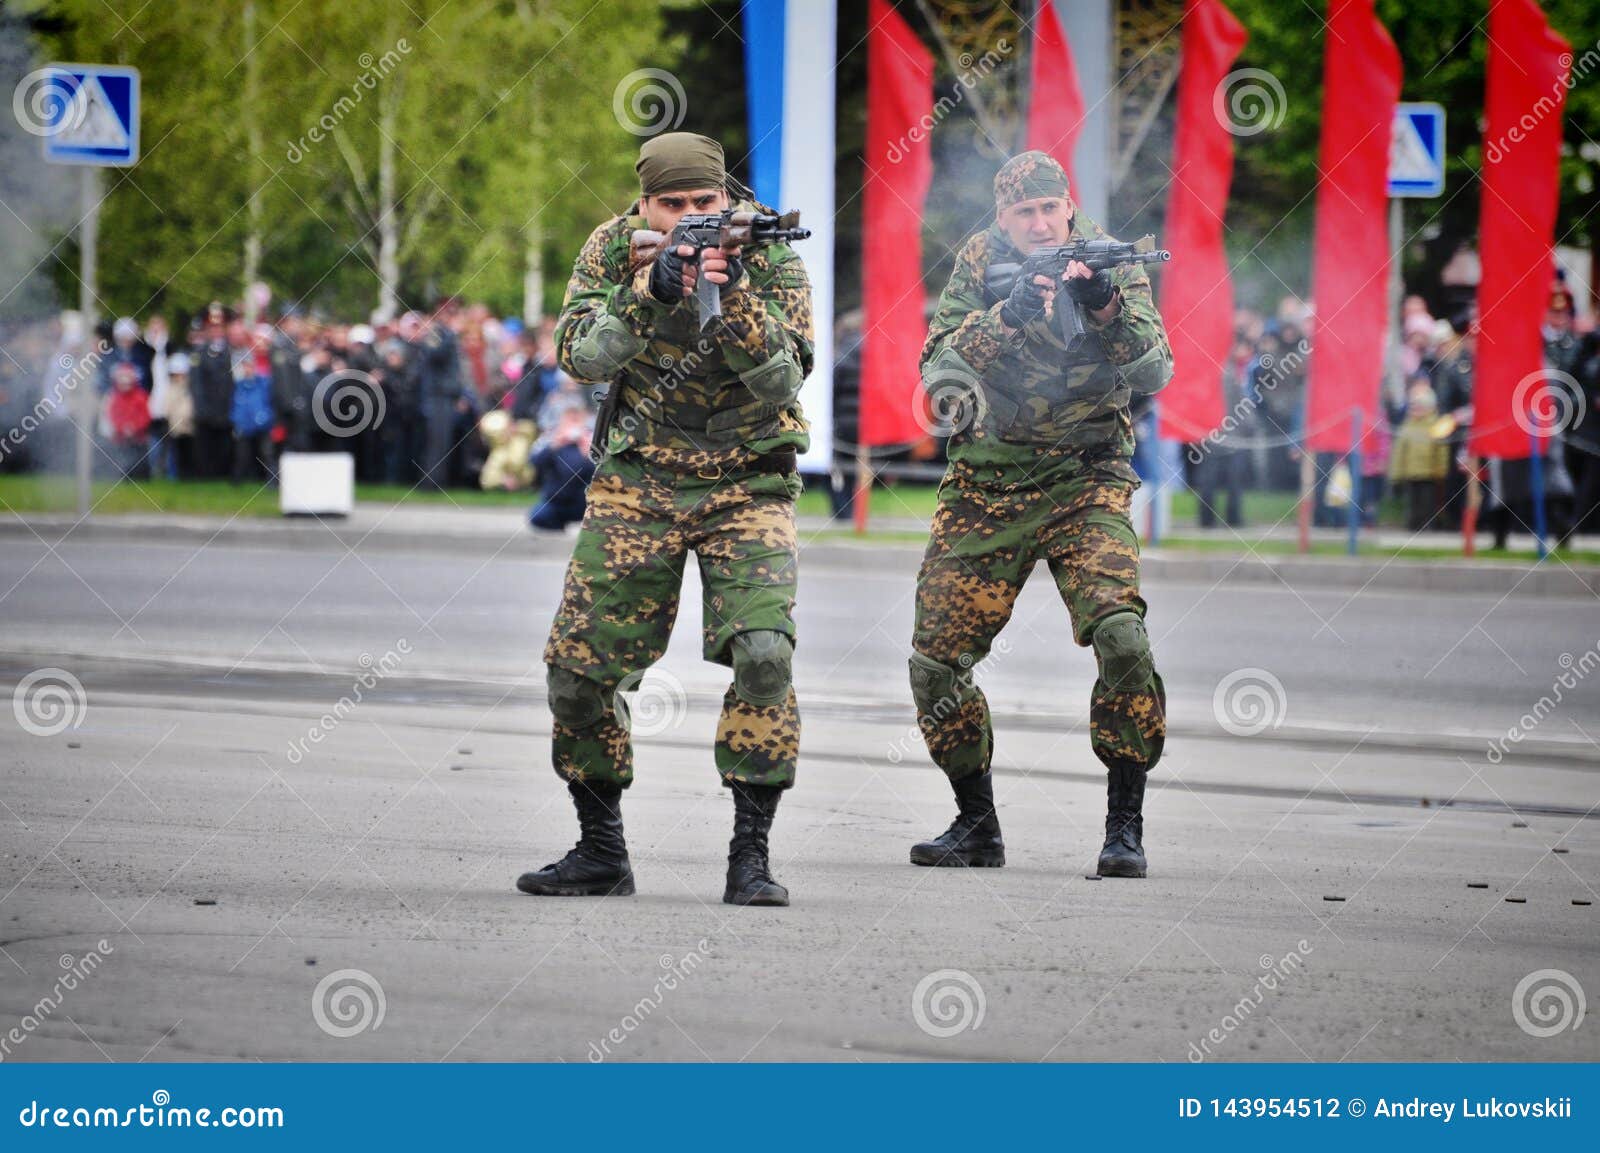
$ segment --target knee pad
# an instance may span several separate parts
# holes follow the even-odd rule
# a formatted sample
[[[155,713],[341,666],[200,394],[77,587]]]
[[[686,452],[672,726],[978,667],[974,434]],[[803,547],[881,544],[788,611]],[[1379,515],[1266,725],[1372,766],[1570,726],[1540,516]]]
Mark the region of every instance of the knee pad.
[[[909,661],[910,679],[913,698],[920,715],[942,719],[972,697],[975,691],[970,671],[957,669],[928,657],[914,650]]]
[[[774,630],[754,630],[736,635],[732,643],[732,660],[735,693],[743,701],[761,708],[781,704],[787,700],[792,677],[793,642],[787,635]]]
[[[798,396],[806,374],[791,349],[786,348],[762,364],[740,374],[740,379],[760,401],[778,404],[788,404]]]
[[[582,730],[592,727],[602,719],[606,710],[606,695],[601,685],[587,677],[562,667],[551,665],[547,667],[547,697],[551,711],[556,720],[569,729]]]
[[[588,331],[571,345],[569,357],[572,365],[582,380],[597,382],[612,380],[622,368],[648,344],[647,340],[634,334],[620,318],[606,315],[592,325]]]
[[[1098,663],[1100,679],[1114,691],[1135,691],[1146,687],[1154,672],[1153,657],[1147,632],[1142,618],[1134,611],[1121,611],[1106,618],[1097,625],[1091,639]]]

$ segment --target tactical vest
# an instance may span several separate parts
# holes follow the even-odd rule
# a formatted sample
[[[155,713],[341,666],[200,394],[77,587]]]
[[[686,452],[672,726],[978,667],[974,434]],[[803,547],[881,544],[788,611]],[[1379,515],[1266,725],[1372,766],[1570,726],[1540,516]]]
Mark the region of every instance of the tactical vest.
[[[1129,404],[1131,391],[1109,359],[1098,332],[1091,330],[1070,354],[1052,316],[1028,324],[1021,346],[1008,348],[981,376],[982,395],[973,426],[1008,443],[1036,446],[1078,447],[1102,443],[1115,435],[1115,414]],[[1056,298],[1060,305],[1071,303],[1064,293]],[[992,306],[998,300],[986,291],[986,303]]]
[[[649,344],[627,365],[613,386],[621,389],[619,407],[606,438],[606,451],[619,452],[638,443],[689,451],[725,452],[787,434],[803,436],[806,428],[796,403],[779,405],[759,401],[728,364],[717,339],[716,320],[702,333],[692,300],[668,310],[656,320]],[[775,262],[794,255],[786,245],[746,253],[746,275],[758,280]],[[627,218],[622,244],[634,229],[647,227],[642,215]]]

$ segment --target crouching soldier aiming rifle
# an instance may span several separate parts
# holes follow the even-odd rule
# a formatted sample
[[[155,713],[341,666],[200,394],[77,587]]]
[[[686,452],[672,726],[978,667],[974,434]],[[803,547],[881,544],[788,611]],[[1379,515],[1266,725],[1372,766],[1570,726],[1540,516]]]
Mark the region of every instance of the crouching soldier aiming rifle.
[[[1154,666],[1139,588],[1139,546],[1128,515],[1136,478],[1129,401],[1161,390],[1172,374],[1171,353],[1142,264],[1166,258],[1148,245],[1119,246],[1075,207],[1061,165],[1039,151],[1009,160],[995,178],[996,221],[963,243],[922,353],[923,382],[936,412],[954,414],[949,459],[917,588],[910,683],[927,749],[952,782],[960,812],[946,833],[911,848],[912,863],[933,866],[1001,866],[1005,858],[991,775],[993,735],[989,706],[972,673],[1010,617],[1016,598],[1037,561],[1045,561],[1069,612],[1076,644],[1093,647],[1099,669],[1090,708],[1090,746],[1108,771],[1108,817],[1097,871],[1104,876],[1145,877],[1142,810],[1146,774],[1159,761],[1165,737],[1165,692]],[[1059,267],[1043,268],[1033,254],[1062,257]],[[1082,260],[1070,256],[1074,242],[1089,242]]]
[[[797,398],[813,357],[810,286],[803,266],[777,225],[761,222],[776,215],[726,176],[721,145],[692,133],[669,133],[644,143],[637,164],[642,194],[632,210],[597,227],[577,258],[556,332],[560,365],[579,380],[610,384],[595,437],[599,463],[545,654],[554,764],[576,804],[582,838],[563,859],[519,878],[518,889],[537,895],[630,895],[636,890],[623,832],[619,800],[634,777],[626,695],[668,647],[688,552],[697,554],[703,588],[703,655],[733,671],[717,731],[713,763],[733,795],[735,814],[724,901],[746,905],[788,905],[788,893],[770,874],[768,836],[782,792],[795,782],[800,720],[790,675],[795,633],[797,455],[809,435]],[[672,234],[687,215],[708,222],[731,210],[728,238],[744,242],[726,247]],[[715,286],[713,315],[700,324],[708,286]]]

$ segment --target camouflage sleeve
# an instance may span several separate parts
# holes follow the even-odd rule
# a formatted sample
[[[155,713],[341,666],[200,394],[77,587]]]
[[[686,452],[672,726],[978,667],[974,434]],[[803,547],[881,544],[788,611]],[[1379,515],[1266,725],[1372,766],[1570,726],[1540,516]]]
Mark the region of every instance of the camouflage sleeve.
[[[1163,321],[1155,305],[1148,276],[1142,265],[1124,265],[1114,270],[1112,278],[1121,298],[1121,311],[1107,323],[1097,322],[1092,315],[1086,315],[1086,322],[1090,328],[1099,332],[1109,360],[1115,365],[1126,366],[1158,349],[1170,360],[1171,354]]]
[[[778,246],[747,262],[748,284],[743,290],[729,294],[723,301],[722,324],[729,338],[724,347],[724,356],[735,373],[744,374],[788,351],[801,366],[801,376],[809,375],[814,362],[812,295],[809,279],[799,256],[786,246]]]
[[[1020,332],[1008,336],[999,319],[999,303],[986,306],[983,288],[988,248],[986,233],[979,233],[968,240],[959,252],[949,281],[940,297],[921,356],[921,366],[926,367],[942,350],[951,349],[974,371],[982,374],[1006,349],[1017,347],[1024,340]]]
[[[648,294],[649,265],[642,267],[630,276],[628,268],[630,225],[626,218],[619,217],[594,229],[575,261],[555,333],[558,361],[562,369],[579,381],[609,381],[610,372],[596,371],[603,367],[586,347],[601,326],[620,326],[637,339],[649,338],[658,317],[667,309]]]

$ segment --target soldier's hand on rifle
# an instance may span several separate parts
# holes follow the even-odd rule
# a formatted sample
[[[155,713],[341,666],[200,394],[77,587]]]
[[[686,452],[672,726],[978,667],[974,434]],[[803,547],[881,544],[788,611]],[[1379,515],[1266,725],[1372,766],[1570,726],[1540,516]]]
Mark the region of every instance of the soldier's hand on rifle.
[[[651,296],[662,304],[676,304],[693,293],[695,265],[692,261],[696,250],[690,245],[664,247],[656,256],[651,269],[649,284]]]
[[[1076,303],[1081,304],[1092,313],[1098,313],[1107,308],[1113,301],[1115,290],[1108,270],[1091,271],[1086,265],[1078,261],[1070,261],[1063,277],[1068,293]]]
[[[702,252],[699,269],[711,282],[719,286],[720,293],[724,295],[737,289],[744,276],[744,267],[741,257],[742,247],[731,247],[726,249],[708,248]]]
[[[1036,275],[1031,277],[1018,276],[1007,299],[1001,304],[1000,319],[1007,328],[1015,330],[1042,316],[1054,297],[1055,288],[1047,276]]]

